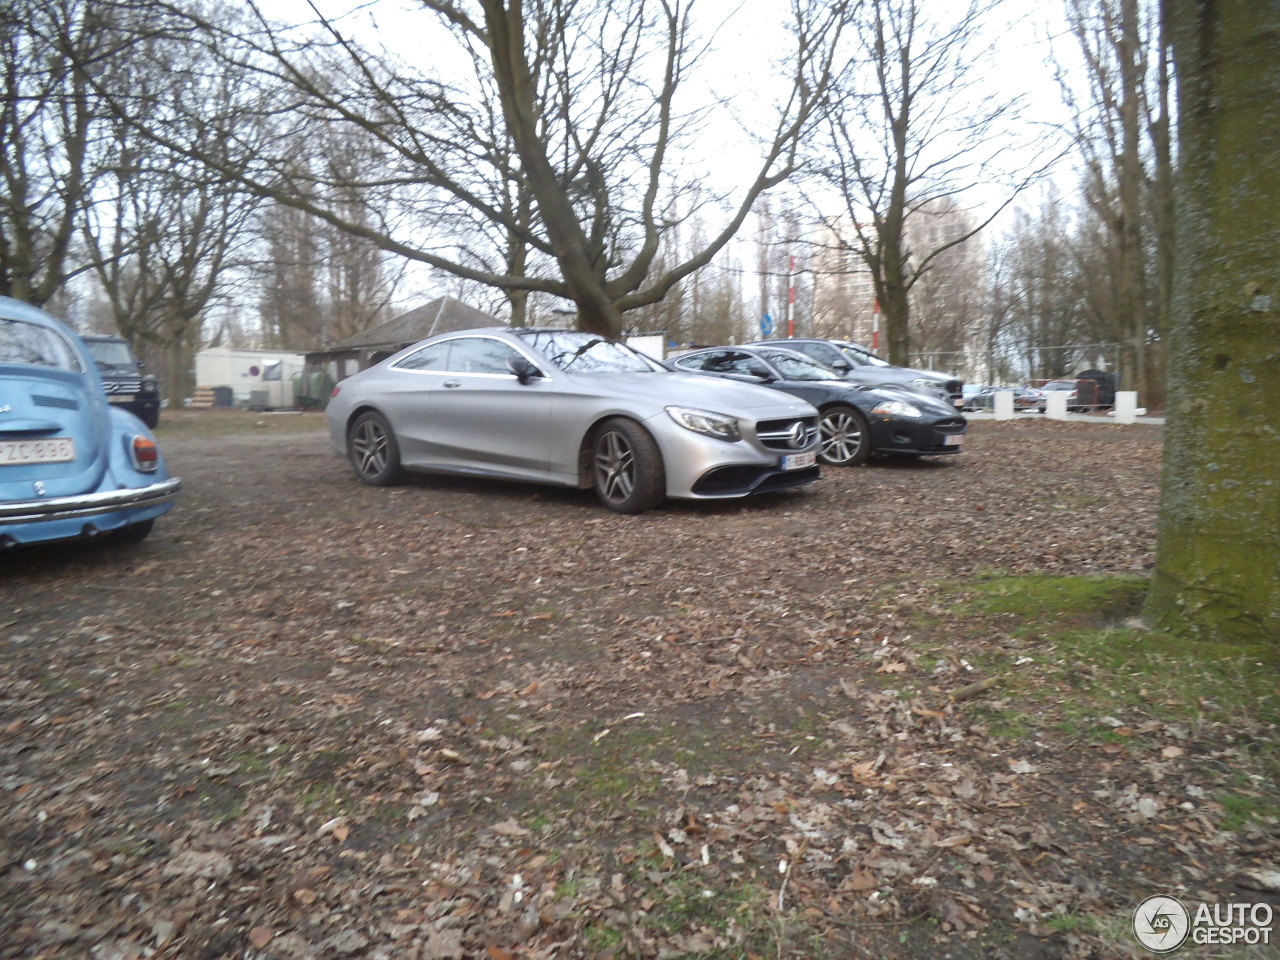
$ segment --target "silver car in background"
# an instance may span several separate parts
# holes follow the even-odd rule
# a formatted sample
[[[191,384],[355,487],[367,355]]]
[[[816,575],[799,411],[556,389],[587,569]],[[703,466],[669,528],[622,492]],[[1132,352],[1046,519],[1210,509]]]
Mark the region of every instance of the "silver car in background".
[[[602,504],[621,513],[640,513],[667,498],[715,499],[794,488],[817,480],[818,413],[810,404],[762,387],[674,373],[616,340],[573,330],[497,328],[444,334],[419,343],[337,384],[326,415],[334,448],[349,459],[360,481],[379,486],[396,483],[409,471],[474,475],[594,489]]]

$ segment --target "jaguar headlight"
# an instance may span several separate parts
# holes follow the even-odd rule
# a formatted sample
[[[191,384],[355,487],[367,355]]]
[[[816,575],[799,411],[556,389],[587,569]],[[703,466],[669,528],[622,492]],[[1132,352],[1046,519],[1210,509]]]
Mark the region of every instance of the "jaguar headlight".
[[[735,418],[703,410],[674,406],[666,406],[666,411],[673,421],[690,431],[729,442],[735,442],[741,439],[738,422]]]
[[[922,416],[921,410],[915,406],[903,400],[893,399],[880,402],[872,409],[872,413],[883,416],[896,416],[917,418]]]

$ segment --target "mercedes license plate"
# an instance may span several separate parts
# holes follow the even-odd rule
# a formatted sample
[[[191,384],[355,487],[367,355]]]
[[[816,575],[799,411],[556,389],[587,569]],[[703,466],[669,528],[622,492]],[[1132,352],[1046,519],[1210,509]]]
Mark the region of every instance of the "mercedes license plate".
[[[944,437],[944,446],[960,446],[962,443],[963,435],[949,435]]]
[[[782,470],[791,470],[804,468],[812,466],[816,463],[816,452],[807,452],[781,456],[781,465]]]
[[[0,466],[11,465],[25,465],[43,463],[70,462],[75,459],[74,443],[71,438],[39,439],[0,441]]]

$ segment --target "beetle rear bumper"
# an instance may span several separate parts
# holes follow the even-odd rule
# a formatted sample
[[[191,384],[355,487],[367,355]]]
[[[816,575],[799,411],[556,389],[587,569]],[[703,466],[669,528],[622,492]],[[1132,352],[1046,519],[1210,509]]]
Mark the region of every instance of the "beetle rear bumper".
[[[35,500],[0,502],[0,525],[20,524],[76,519],[121,511],[134,511],[169,503],[177,496],[181,486],[181,478],[171,478],[145,487],[97,492],[82,495]]]

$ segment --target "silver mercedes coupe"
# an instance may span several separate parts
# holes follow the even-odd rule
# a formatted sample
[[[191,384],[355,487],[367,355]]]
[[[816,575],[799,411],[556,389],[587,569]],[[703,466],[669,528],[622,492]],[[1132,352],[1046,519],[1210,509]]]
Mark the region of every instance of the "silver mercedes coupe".
[[[672,372],[619,341],[575,330],[494,328],[451,333],[424,340],[337,384],[326,411],[333,448],[349,459],[359,480],[375,486],[394,485],[408,472],[452,473],[592,489],[607,508],[623,513],[639,513],[669,498],[706,499],[731,498],[798,487],[817,480],[818,414],[812,405],[763,387]]]

